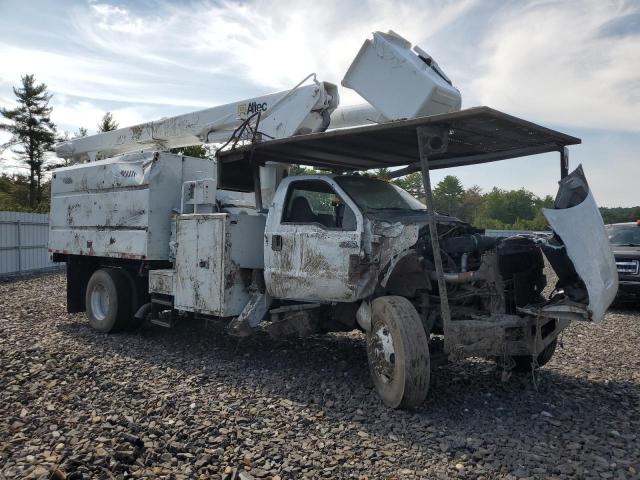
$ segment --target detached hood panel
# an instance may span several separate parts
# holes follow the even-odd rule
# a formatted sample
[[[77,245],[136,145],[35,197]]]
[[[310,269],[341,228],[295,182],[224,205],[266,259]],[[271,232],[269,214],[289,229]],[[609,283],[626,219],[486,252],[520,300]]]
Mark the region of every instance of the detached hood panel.
[[[577,305],[574,302],[569,310],[567,303],[563,306],[558,303],[548,305],[542,308],[542,314],[551,314],[557,308],[559,316],[566,316],[571,309],[573,319],[600,321],[617,294],[618,278],[615,261],[600,213],[580,166],[561,182],[554,209],[543,209],[543,213],[555,233],[561,240],[566,250],[566,255],[572,263],[576,273],[582,281],[588,294],[588,304]],[[550,244],[546,248],[555,248]]]

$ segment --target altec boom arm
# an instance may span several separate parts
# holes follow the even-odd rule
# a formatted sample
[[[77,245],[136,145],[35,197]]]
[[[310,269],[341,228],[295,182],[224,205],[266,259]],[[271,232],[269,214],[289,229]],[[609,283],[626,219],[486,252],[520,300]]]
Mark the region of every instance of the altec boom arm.
[[[159,120],[67,141],[56,146],[56,152],[59,157],[90,161],[130,152],[152,149],[159,149],[163,150],[204,143],[221,143],[227,141],[235,129],[254,113],[260,112],[258,131],[268,139],[289,137],[296,134],[323,131],[328,127],[331,113],[335,110],[339,102],[337,87],[331,83],[314,81],[311,85],[299,85],[288,91],[280,92],[215,107],[174,117]]]

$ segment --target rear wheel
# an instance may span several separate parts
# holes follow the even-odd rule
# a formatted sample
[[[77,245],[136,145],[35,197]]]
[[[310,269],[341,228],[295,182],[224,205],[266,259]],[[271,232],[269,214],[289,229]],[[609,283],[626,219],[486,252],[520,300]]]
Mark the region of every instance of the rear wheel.
[[[372,329],[367,334],[367,350],[370,373],[377,391],[384,403],[393,408],[411,408],[420,405],[425,399],[429,389],[430,373],[430,360],[427,336],[418,313],[409,300],[399,296],[386,296],[375,299],[372,303]]]
[[[103,333],[111,333],[125,328],[128,324],[131,317],[131,290],[126,275],[117,269],[98,269],[91,277],[87,285],[85,301],[87,318],[92,328]]]

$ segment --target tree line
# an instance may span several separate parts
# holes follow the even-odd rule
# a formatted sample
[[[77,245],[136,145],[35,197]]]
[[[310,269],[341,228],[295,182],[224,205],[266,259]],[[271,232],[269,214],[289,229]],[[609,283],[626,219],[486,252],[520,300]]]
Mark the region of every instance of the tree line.
[[[37,211],[48,211],[49,199],[47,172],[64,164],[57,163],[53,154],[54,144],[72,138],[68,132],[60,133],[51,119],[52,108],[49,103],[52,97],[44,83],[38,83],[33,74],[21,77],[21,86],[12,88],[18,104],[13,108],[0,108],[0,131],[8,132],[11,138],[5,143],[0,145],[0,156],[9,149],[21,164],[17,167],[27,169],[28,174],[0,175],[0,210]],[[118,125],[110,112],[106,112],[98,126],[98,131],[102,132],[116,129]],[[88,132],[86,128],[80,127],[74,137],[86,136]]]
[[[67,164],[55,159],[53,148],[57,142],[88,135],[87,128],[81,127],[72,135],[68,132],[59,133],[56,126],[51,120],[52,107],[48,104],[52,97],[44,83],[38,83],[33,75],[24,75],[21,80],[21,86],[13,88],[17,105],[13,108],[0,108],[0,130],[9,132],[11,136],[8,142],[0,146],[0,154],[10,148],[28,174],[0,174],[0,210],[49,212],[50,183],[46,175],[49,170]],[[478,185],[465,188],[457,177],[449,175],[437,184],[433,191],[434,205],[437,211],[450,214],[481,228],[527,230],[544,230],[548,227],[540,209],[553,207],[552,196],[539,197],[526,189],[506,190],[495,187],[486,193]],[[391,179],[391,170],[380,169],[362,174],[390,181],[404,189],[419,199],[424,199],[421,174],[417,172],[395,179]],[[640,220],[640,206],[628,208],[600,208],[605,224]],[[204,158],[212,158],[210,151],[203,144],[170,150],[174,153]],[[110,112],[106,112],[96,127],[99,132],[115,130],[119,125]],[[293,166],[290,174],[308,174],[316,171],[300,166]]]
[[[449,214],[480,228],[506,230],[544,231],[550,229],[542,213],[542,208],[553,208],[554,199],[550,195],[540,197],[524,188],[508,190],[495,187],[486,192],[476,185],[465,188],[457,176],[448,175],[435,185],[432,192],[434,207],[437,212]],[[391,171],[386,168],[360,173],[363,175],[388,181],[406,190],[419,200],[424,202],[424,192],[421,173],[417,172],[398,178],[391,178]],[[626,208],[622,207],[611,208],[599,207],[605,224],[635,221],[640,218],[640,206]],[[322,173],[313,169],[297,166],[292,169],[292,174],[305,174]]]

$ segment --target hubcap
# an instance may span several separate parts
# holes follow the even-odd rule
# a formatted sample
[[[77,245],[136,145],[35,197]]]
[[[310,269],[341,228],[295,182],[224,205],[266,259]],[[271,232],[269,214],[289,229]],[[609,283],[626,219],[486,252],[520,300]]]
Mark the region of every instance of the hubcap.
[[[395,352],[393,344],[393,339],[388,328],[384,326],[379,326],[369,337],[369,355],[372,366],[375,373],[384,383],[388,383],[393,380],[395,365]]]
[[[102,285],[96,285],[93,289],[91,293],[91,307],[94,318],[99,321],[103,321],[107,316],[109,309],[109,295],[107,289]]]

